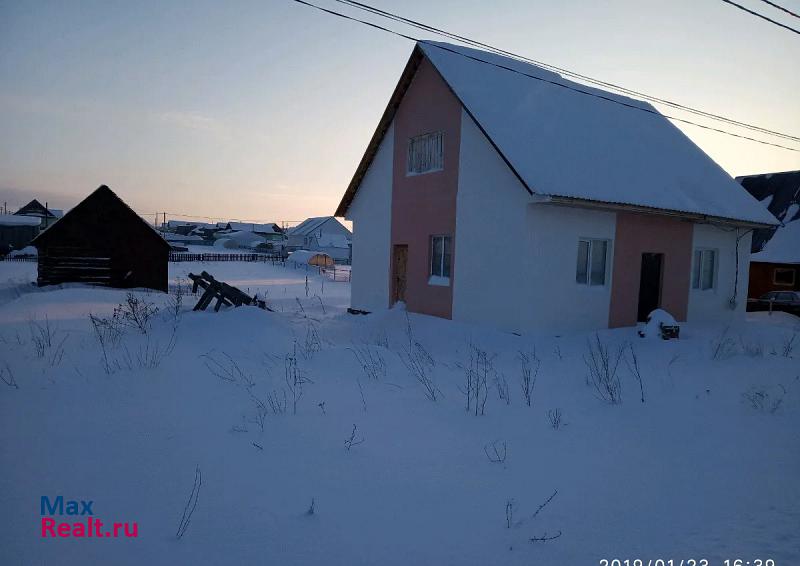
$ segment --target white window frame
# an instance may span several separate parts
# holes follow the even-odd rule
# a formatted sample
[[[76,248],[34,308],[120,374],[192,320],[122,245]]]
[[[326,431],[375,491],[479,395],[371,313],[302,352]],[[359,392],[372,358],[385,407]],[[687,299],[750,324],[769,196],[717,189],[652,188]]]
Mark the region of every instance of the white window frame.
[[[783,286],[790,287],[794,287],[796,280],[796,273],[795,269],[789,268],[774,268],[773,273],[773,284]],[[782,272],[788,272],[792,275],[791,282],[779,282],[777,279],[777,275],[779,271]]]
[[[692,291],[714,291],[717,285],[719,258],[719,250],[715,248],[700,247],[694,248],[692,256],[691,287]],[[703,281],[703,269],[704,261],[709,253],[713,253],[713,262],[711,272],[711,283],[707,287],[705,281]],[[696,259],[698,254],[700,254],[699,263]]]
[[[587,238],[581,237],[578,241],[577,261],[580,261],[580,249],[582,243],[586,243],[588,247],[586,259],[586,263],[584,266],[585,272],[585,276],[582,281],[578,279],[579,273],[576,260],[576,269],[575,280],[576,284],[591,287],[602,287],[607,285],[608,281],[608,264],[611,246],[611,240],[602,238]],[[596,283],[592,282],[591,271],[593,254],[595,247],[600,242],[605,243],[605,256],[603,264],[603,283]]]
[[[436,286],[449,286],[452,275],[452,237],[448,234],[436,234],[429,237],[430,242],[429,249],[430,256],[429,265],[429,275],[428,284]],[[435,241],[439,239],[444,239],[440,263],[438,267],[438,273],[434,272]],[[444,272],[445,260],[449,255],[450,260],[449,267],[450,275],[446,276],[443,275]],[[449,254],[446,253],[449,248]]]
[[[408,142],[406,176],[413,176],[442,171],[444,167],[444,147],[443,132],[439,131],[420,135],[410,138]]]

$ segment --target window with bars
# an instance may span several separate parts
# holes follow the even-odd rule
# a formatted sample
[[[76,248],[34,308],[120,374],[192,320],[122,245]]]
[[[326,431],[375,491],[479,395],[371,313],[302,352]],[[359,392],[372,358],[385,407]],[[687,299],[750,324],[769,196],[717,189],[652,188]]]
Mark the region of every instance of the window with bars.
[[[407,163],[407,175],[416,175],[443,170],[443,132],[435,132],[414,137],[409,140]]]
[[[576,283],[593,286],[600,286],[605,285],[606,279],[606,269],[608,246],[608,240],[594,239],[579,239],[576,275]]]
[[[430,273],[429,284],[448,285],[450,280],[452,247],[450,236],[442,235],[431,236],[431,250]]]
[[[693,258],[692,289],[704,290],[713,289],[715,284],[715,277],[717,257],[717,252],[713,249],[695,249]]]

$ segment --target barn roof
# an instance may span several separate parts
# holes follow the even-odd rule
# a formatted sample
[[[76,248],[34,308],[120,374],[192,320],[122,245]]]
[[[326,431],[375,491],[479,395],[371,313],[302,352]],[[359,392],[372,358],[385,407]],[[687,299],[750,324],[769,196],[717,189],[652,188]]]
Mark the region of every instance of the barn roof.
[[[91,214],[92,207],[96,207],[101,210],[107,210],[115,208],[124,214],[136,219],[143,229],[135,236],[150,239],[156,244],[169,249],[170,245],[160,234],[134,211],[106,185],[101,185],[81,202],[66,213],[63,218],[38,235],[31,243],[40,247],[48,244],[68,229],[76,222],[83,223],[82,215]],[[91,232],[86,237],[92,237]]]
[[[494,54],[445,43],[424,41],[417,44],[371,142],[336,212],[337,217],[345,214],[422,59],[428,59],[525,188],[531,193],[592,205],[613,205],[638,207],[764,225],[776,225],[776,220],[694,143],[649,104],[572,82],[537,66]],[[654,114],[637,111],[626,106],[643,109]],[[579,89],[597,96],[580,93],[570,89]]]

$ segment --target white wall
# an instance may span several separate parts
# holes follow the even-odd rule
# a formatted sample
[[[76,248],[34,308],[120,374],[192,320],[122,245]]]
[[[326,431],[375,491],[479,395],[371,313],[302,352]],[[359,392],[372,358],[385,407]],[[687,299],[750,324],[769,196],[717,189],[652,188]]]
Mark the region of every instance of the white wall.
[[[456,231],[453,320],[487,323],[509,331],[537,331],[553,333],[569,330],[606,328],[608,324],[616,215],[612,213],[532,203],[528,193],[467,114],[463,112]],[[607,259],[607,280],[604,286],[579,285],[575,282],[578,242],[581,237],[608,239],[611,243]]]
[[[751,233],[743,229],[722,228],[708,224],[695,224],[693,231],[693,248],[708,248],[717,250],[717,262],[714,288],[707,290],[690,289],[688,316],[688,322],[709,321],[726,321],[744,318],[748,286]],[[736,273],[736,235],[746,234],[739,241],[739,271],[736,309],[731,309],[730,300],[733,296]]]
[[[531,283],[532,299],[530,316],[534,318],[532,329],[555,333],[573,330],[590,330],[608,327],[613,265],[614,241],[616,226],[616,213],[542,204],[529,204],[528,209],[528,229],[531,235]],[[580,238],[604,239],[609,241],[606,262],[606,280],[603,286],[590,286],[576,283],[578,244]]]
[[[394,125],[392,124],[386,133],[372,162],[364,177],[348,211],[347,219],[353,221],[351,304],[352,308],[369,311],[384,309],[389,306],[389,285],[392,189]]]
[[[487,323],[511,331],[519,330],[523,324],[521,307],[527,292],[527,241],[525,229],[525,212],[529,194],[487,140],[466,112],[462,111],[462,120],[456,212],[456,228],[452,316],[454,320],[478,323]]]

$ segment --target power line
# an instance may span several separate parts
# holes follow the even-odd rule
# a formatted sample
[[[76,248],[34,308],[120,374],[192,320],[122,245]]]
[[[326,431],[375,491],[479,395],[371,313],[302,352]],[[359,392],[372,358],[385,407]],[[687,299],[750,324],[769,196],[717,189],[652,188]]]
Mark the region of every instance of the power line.
[[[441,45],[437,45],[370,22],[313,4],[304,0],[291,0],[295,2],[341,18],[356,22],[391,34],[409,40],[426,44],[431,46],[471,60],[506,70],[538,81],[596,98],[645,113],[672,120],[738,138],[795,152],[800,152],[798,149],[762,140],[684,119],[669,115],[620,100],[555,81],[527,73],[498,63],[494,63]]]
[[[585,82],[618,91],[627,95],[633,96],[705,117],[748,129],[794,141],[800,141],[800,137],[786,134],[729,118],[684,105],[670,100],[661,98],[575,72],[530,58],[460,35],[438,28],[353,0],[334,0],[338,2],[386,18],[442,36],[462,42],[506,56],[536,65]]]
[[[768,17],[747,8],[730,0],[722,0],[722,1],[739,9],[757,17],[800,35],[800,30],[790,27]]]
[[[800,18],[800,15],[788,9],[770,1],[771,0],[762,0],[763,2],[790,15],[797,18]]]

